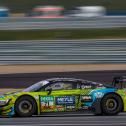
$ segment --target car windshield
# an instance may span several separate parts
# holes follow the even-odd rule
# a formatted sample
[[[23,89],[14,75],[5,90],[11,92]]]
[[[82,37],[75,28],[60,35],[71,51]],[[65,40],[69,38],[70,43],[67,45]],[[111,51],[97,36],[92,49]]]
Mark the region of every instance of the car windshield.
[[[39,81],[41,82],[36,83],[29,87],[23,90],[23,92],[33,92],[38,90],[43,86],[44,86],[50,82],[45,80],[43,81]]]

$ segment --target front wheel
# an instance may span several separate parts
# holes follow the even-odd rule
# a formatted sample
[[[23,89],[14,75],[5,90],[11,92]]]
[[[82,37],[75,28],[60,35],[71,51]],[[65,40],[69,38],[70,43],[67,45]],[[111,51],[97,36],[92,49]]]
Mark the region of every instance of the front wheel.
[[[101,102],[101,104],[102,110],[105,115],[116,115],[120,112],[122,111],[122,106],[123,106],[121,98],[117,95],[115,94],[109,94],[104,97],[103,98]]]
[[[21,98],[17,99],[16,103],[15,104],[15,111],[18,116],[23,117],[28,117],[33,115],[34,114],[35,114],[37,108],[35,100],[31,97],[29,96],[22,96]]]

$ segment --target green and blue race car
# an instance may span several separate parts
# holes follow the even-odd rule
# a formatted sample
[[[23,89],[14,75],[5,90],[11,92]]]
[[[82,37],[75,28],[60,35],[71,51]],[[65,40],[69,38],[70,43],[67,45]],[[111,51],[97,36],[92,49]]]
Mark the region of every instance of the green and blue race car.
[[[0,116],[13,116],[28,117],[34,115],[40,115],[46,112],[46,113],[55,112],[79,112],[77,111],[85,112],[85,110],[91,111],[92,112],[97,115],[115,115],[121,112],[125,112],[126,110],[126,77],[115,77],[113,81],[112,85],[105,86],[103,84],[85,80],[81,79],[67,78],[56,78],[44,80],[37,83],[21,91],[4,94],[4,95],[0,96]]]

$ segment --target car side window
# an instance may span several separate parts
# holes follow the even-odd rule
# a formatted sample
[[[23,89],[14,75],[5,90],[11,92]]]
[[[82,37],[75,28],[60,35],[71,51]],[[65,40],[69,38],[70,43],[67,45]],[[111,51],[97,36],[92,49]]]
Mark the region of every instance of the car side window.
[[[55,82],[51,84],[46,87],[45,86],[45,91],[51,88],[53,90],[71,90],[76,88],[74,84],[75,83],[69,82]]]

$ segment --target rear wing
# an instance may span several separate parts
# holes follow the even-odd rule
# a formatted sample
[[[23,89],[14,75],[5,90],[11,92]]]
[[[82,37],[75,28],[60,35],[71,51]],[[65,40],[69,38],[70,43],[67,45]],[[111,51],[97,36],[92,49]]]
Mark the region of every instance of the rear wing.
[[[112,86],[117,87],[123,88],[124,83],[126,86],[126,76],[116,76],[118,77],[114,77],[112,82]]]

